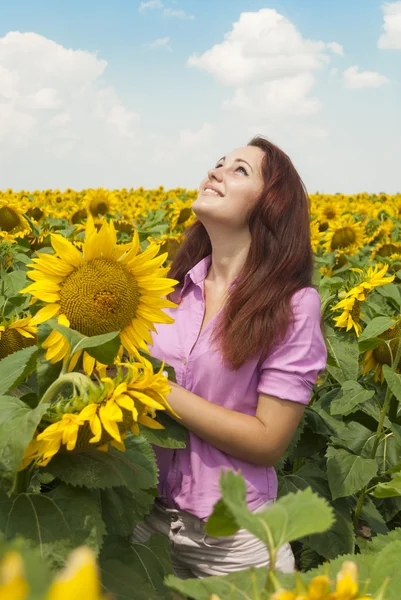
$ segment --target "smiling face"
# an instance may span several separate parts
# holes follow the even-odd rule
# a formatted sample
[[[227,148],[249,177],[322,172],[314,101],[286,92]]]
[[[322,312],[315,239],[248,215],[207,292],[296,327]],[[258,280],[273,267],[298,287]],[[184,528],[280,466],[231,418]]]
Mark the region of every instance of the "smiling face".
[[[248,217],[250,210],[258,198],[263,188],[263,179],[261,167],[264,153],[259,147],[245,146],[231,152],[217,162],[215,167],[209,170],[207,176],[201,183],[197,199],[193,202],[192,207],[199,220],[206,224],[206,222],[220,223],[233,228],[244,228],[248,223]]]

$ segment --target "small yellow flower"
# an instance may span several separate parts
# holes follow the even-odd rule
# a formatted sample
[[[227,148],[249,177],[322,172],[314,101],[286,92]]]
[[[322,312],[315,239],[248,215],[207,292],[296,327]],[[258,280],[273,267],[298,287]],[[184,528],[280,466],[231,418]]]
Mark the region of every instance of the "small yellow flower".
[[[24,576],[24,568],[23,561],[19,553],[11,550],[10,552],[6,553],[0,564],[0,600],[24,600],[27,598],[29,591],[29,587]]]
[[[79,547],[70,554],[65,567],[56,577],[51,586],[45,600],[102,600],[104,597],[101,592],[101,588],[98,571],[94,554],[88,547]]]

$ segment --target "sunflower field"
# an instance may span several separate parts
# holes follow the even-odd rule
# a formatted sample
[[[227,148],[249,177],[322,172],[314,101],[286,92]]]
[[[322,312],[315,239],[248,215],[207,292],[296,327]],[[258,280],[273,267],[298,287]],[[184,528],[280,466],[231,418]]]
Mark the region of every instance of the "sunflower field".
[[[148,346],[158,323],[170,322],[163,309],[174,305],[166,297],[178,282],[168,277],[169,265],[182,241],[186,228],[196,219],[190,207],[198,191],[153,189],[0,192],[0,600],[129,600],[163,600],[189,597],[199,600],[368,600],[399,600],[401,552],[401,243],[400,239],[401,195],[311,195],[311,237],[315,260],[314,284],[320,293],[322,320],[328,352],[327,368],[318,381],[294,439],[276,467],[279,478],[279,500],[266,511],[255,515],[247,510],[244,482],[240,473],[221,474],[221,497],[205,526],[209,535],[229,535],[242,526],[264,541],[272,557],[269,569],[251,569],[221,577],[181,581],[173,575],[166,539],[154,535],[144,544],[132,540],[134,527],[151,510],[157,491],[157,470],[153,447],[184,448],[187,430],[166,415],[169,380],[175,381],[173,369],[150,356]],[[275,570],[277,549],[290,541],[298,564],[295,576]]]

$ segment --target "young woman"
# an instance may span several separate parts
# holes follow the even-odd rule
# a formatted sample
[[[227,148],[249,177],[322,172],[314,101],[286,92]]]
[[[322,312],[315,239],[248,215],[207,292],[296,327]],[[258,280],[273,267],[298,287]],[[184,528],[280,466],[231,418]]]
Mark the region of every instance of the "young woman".
[[[205,521],[220,497],[219,480],[221,469],[240,470],[246,481],[248,508],[253,511],[265,510],[274,502],[277,494],[277,480],[274,465],[289,445],[311,396],[312,388],[326,364],[327,352],[320,326],[320,296],[311,283],[313,259],[310,242],[308,197],[300,177],[286,154],[263,137],[255,137],[247,146],[234,150],[218,161],[200,185],[199,194],[192,207],[197,217],[171,266],[169,276],[180,281],[171,298],[179,307],[166,310],[175,320],[174,324],[158,325],[158,333],[153,335],[151,353],[175,368],[177,384],[172,383],[168,401],[189,433],[187,448],[178,450],[155,448],[159,469],[159,497],[151,514],[135,529],[135,539],[143,541],[156,531],[169,537],[174,571],[182,578],[224,574],[253,566],[267,566],[270,558],[264,544],[243,529],[228,537],[211,537],[205,534]],[[277,568],[285,572],[294,571],[294,559],[290,545],[286,543],[278,553]]]

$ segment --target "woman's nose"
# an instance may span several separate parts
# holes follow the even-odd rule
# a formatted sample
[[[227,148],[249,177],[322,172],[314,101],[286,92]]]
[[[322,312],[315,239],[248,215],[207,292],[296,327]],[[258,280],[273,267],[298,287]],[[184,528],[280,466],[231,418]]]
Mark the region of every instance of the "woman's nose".
[[[214,178],[220,181],[222,180],[222,167],[216,167],[208,170],[208,178],[210,179]]]

